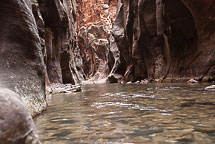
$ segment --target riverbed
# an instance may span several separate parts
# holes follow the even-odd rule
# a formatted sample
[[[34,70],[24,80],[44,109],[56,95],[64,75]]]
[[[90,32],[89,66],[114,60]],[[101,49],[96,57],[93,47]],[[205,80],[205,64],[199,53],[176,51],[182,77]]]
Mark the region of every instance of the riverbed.
[[[175,143],[186,144],[190,143],[195,144],[211,144],[215,143],[215,91],[208,91],[203,89],[210,84],[184,84],[177,83],[173,84],[123,84],[95,85],[88,85],[82,86],[82,92],[70,94],[57,94],[47,98],[49,106],[47,111],[35,119],[35,123],[38,131],[41,142],[45,144],[89,144],[140,144],[155,144],[159,143],[162,144]]]

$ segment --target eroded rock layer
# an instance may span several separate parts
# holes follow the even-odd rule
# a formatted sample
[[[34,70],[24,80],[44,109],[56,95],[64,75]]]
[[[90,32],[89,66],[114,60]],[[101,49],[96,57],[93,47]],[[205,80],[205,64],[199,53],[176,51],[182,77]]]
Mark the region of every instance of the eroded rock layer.
[[[107,27],[111,27],[116,15],[117,5],[117,0],[77,0],[77,13],[78,15],[77,20],[79,29],[84,26],[85,27],[86,27],[90,24],[97,23],[99,23]]]
[[[38,33],[37,27],[32,11],[31,1],[27,0],[2,0],[0,6],[0,87],[7,88],[19,94],[20,99],[22,99],[25,103],[33,116],[41,112],[46,108],[45,95],[44,69],[40,40]]]
[[[209,81],[215,78],[215,30],[214,24],[215,10],[214,11],[215,1],[209,1],[200,0],[202,1],[160,0],[139,0],[135,1],[131,0],[121,0],[118,4],[118,13],[113,28],[113,32],[120,54],[120,64],[117,65],[115,73],[122,75],[126,81],[135,81],[145,79],[160,81],[186,80],[192,78],[199,80],[204,80]]]
[[[115,62],[114,56],[115,54],[112,49],[112,45],[111,38],[113,39],[111,32],[112,24],[114,20],[116,15],[117,5],[117,0],[107,1],[109,0],[90,0],[92,1],[84,0],[79,0],[77,4],[78,24],[78,43],[80,48],[81,54],[83,61],[83,68],[85,73],[88,80],[95,81],[107,78],[111,71]]]
[[[47,69],[47,75],[46,77],[47,83],[71,83],[76,84],[83,80],[84,80],[84,74],[82,68],[82,60],[80,56],[80,52],[77,43],[77,35],[76,12],[76,1],[72,0],[67,0],[69,1],[63,0],[34,0],[33,6],[34,14],[37,22],[41,40],[43,43],[43,50],[44,58]]]
[[[46,108],[45,95],[45,84],[56,83],[69,83],[76,84],[84,80],[85,76],[82,67],[82,59],[80,55],[80,50],[77,44],[77,35],[76,12],[76,1],[54,0],[22,0],[18,1],[12,0],[2,0],[0,7],[0,83],[0,87],[8,88],[19,94],[21,99],[25,102],[28,108],[33,116],[41,112]]]

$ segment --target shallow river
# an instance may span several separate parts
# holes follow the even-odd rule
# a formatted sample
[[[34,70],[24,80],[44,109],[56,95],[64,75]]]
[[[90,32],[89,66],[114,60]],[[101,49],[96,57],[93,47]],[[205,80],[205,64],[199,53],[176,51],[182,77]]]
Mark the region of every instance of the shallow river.
[[[41,141],[45,144],[77,144],[81,143],[98,144],[134,144],[138,143],[145,144],[166,144],[170,143],[187,144],[215,144],[215,91],[205,91],[204,88],[207,85],[170,84],[152,84],[144,85],[132,84],[128,85],[114,84],[109,85],[89,85],[82,87],[82,92],[73,94],[63,94],[55,95],[48,99],[49,107],[45,113],[35,119],[35,121]]]

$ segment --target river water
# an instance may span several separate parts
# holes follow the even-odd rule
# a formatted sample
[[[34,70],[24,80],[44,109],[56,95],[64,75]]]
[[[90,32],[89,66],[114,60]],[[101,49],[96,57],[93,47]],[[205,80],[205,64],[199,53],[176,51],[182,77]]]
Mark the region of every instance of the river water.
[[[82,87],[82,92],[71,94],[58,94],[48,98],[49,108],[45,113],[35,119],[36,127],[37,127],[41,142],[45,144],[95,144],[161,144],[176,143],[179,144],[215,144],[215,91],[207,91],[203,89],[208,85],[193,84],[195,85],[181,84],[149,84],[145,85],[135,84],[128,84],[124,85],[118,84],[111,84],[109,85],[87,85]]]

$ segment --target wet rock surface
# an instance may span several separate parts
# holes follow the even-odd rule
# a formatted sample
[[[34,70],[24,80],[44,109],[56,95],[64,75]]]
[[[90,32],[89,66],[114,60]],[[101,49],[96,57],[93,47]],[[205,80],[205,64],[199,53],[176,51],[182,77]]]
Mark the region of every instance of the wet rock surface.
[[[0,86],[12,90],[17,93],[26,105],[30,111],[33,116],[41,112],[46,108],[45,95],[44,69],[44,65],[43,61],[39,35],[38,34],[37,26],[32,12],[32,6],[30,0],[22,0],[18,1],[14,0],[2,0],[0,6]]]
[[[193,79],[188,80],[190,81],[186,81],[189,83],[198,83],[198,81]]]
[[[207,87],[206,86],[205,90],[215,90],[215,85],[212,85]]]
[[[2,88],[0,88],[0,143],[3,144],[40,144],[34,123],[31,116],[29,112],[26,108],[25,104],[21,102],[20,97],[19,95],[15,93],[8,89]]]
[[[81,92],[81,87],[80,85],[64,84],[57,83],[53,84],[49,85],[51,86],[46,86],[46,93],[49,94],[65,93],[69,93],[67,94],[74,92]]]

